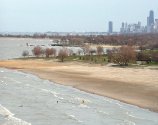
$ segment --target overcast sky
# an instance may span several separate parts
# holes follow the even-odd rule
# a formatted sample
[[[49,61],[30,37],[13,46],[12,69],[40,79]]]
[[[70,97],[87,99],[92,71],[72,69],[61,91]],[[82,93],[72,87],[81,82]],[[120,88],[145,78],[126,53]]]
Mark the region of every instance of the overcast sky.
[[[137,23],[135,22],[141,21],[143,25],[146,25],[146,19],[149,14],[149,10],[153,10],[155,14],[155,18],[158,18],[158,0],[0,0],[0,32],[8,31],[9,32],[36,32],[59,31],[68,31],[66,32],[75,31],[79,31],[83,32],[88,31],[97,31],[106,32],[108,29],[108,21],[113,21],[114,25],[114,31],[118,31],[120,27],[122,22]]]

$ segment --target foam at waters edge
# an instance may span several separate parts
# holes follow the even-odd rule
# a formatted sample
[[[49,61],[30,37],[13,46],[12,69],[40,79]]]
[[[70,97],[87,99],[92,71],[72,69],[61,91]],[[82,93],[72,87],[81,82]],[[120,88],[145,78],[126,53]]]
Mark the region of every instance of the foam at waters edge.
[[[2,115],[6,120],[7,118],[7,123],[6,121],[5,125],[31,125],[31,123],[29,123],[18,118],[14,117],[14,114],[10,112],[7,108],[3,107],[0,103],[0,115]]]
[[[158,125],[157,117],[158,115],[146,110],[142,109],[138,107],[129,105],[130,104],[125,104],[119,101],[104,97],[92,94],[92,95],[70,87],[66,87],[61,85],[55,85],[50,82],[46,80],[39,79],[39,78],[30,74],[28,78],[24,77],[29,74],[23,74],[15,72],[15,70],[11,70],[3,69],[6,73],[0,77],[2,77],[2,80],[9,86],[3,88],[0,83],[0,91],[2,94],[0,101],[3,105],[7,104],[7,108],[11,109],[14,108],[14,114],[13,114],[8,110],[1,106],[0,107],[0,125],[32,125],[30,123],[36,125],[50,125],[50,123],[55,123],[55,125],[83,125],[81,124],[88,125],[101,125],[105,124],[114,125]],[[17,106],[26,104],[23,108],[18,108]],[[23,119],[30,122],[28,123],[20,119]],[[16,104],[15,108],[12,104]],[[13,94],[15,96],[9,96]],[[56,106],[56,102],[59,103]],[[20,91],[15,91],[18,89]],[[45,106],[45,101],[47,103]],[[21,112],[18,111],[21,110]]]
[[[3,117],[9,116],[13,116],[15,114],[13,114],[7,109],[0,104],[0,115],[5,116]]]
[[[80,123],[84,122],[78,119],[73,115],[69,114],[71,115],[67,114],[65,115],[67,115],[69,119],[76,121]]]

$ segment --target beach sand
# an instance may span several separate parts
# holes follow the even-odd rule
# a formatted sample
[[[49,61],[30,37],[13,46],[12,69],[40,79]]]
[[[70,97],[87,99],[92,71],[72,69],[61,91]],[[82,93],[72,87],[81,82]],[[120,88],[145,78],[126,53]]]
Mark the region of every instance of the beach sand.
[[[158,70],[154,69],[144,68],[123,68],[107,66],[102,66],[93,64],[89,64],[76,62],[66,62],[62,63],[58,62],[42,60],[8,60],[6,61],[0,61],[0,67],[10,68],[29,73],[31,73],[38,76],[43,79],[47,79],[56,83],[68,86],[72,86],[75,88],[88,92],[108,97],[119,100],[123,102],[131,104],[154,111],[158,112]]]

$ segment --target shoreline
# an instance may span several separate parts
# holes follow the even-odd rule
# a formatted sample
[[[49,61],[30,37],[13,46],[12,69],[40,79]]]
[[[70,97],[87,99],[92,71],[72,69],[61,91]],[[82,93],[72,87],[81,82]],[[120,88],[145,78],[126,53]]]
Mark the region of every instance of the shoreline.
[[[121,68],[112,67],[95,65],[91,64],[86,64],[74,62],[64,63],[55,62],[51,61],[37,60],[12,60],[6,61],[0,61],[0,67],[4,68],[15,69],[26,73],[30,73],[39,77],[39,78],[49,80],[58,84],[64,85],[67,86],[72,86],[72,87],[86,92],[103,96],[117,100],[121,101],[122,102],[134,105],[142,108],[152,110],[150,111],[158,112],[158,78],[156,77],[156,73],[158,73],[158,70],[143,69]]]
[[[37,40],[41,41],[42,40],[47,41],[51,41],[54,39],[50,38],[27,38],[23,37],[19,38],[15,37],[0,37],[0,42],[4,40],[8,40],[6,39],[10,40],[13,39],[19,41],[21,41],[21,43],[24,42],[28,41],[26,42],[29,43],[28,39],[29,40],[36,40],[37,42]],[[102,44],[98,46],[102,46],[104,48],[109,48],[107,49],[122,47],[118,45],[116,45]],[[95,44],[92,44],[90,46],[93,48],[95,48],[99,45]],[[23,40],[24,40],[24,41],[23,42]]]

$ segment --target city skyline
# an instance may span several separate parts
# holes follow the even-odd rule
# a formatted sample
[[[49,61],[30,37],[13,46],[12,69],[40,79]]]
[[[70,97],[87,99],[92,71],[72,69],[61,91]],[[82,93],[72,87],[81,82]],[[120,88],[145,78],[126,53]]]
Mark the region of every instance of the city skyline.
[[[149,16],[147,16],[147,23],[146,25],[142,25],[142,24],[139,20],[138,23],[134,23],[128,24],[128,22],[122,22],[121,29],[120,27],[120,32],[121,34],[124,33],[122,34],[127,33],[157,33],[158,31],[158,20],[157,16],[155,19],[154,12],[155,11],[151,10],[149,12]]]
[[[37,1],[37,0],[32,1],[30,0],[26,1],[22,0],[11,0],[13,1],[5,0],[0,0],[0,15],[1,19],[0,24],[0,32],[45,32],[49,31],[56,32],[108,32],[108,22],[111,21],[113,22],[113,31],[120,31],[120,27],[123,22],[134,23],[140,21],[142,25],[146,25],[147,21],[146,19],[150,10],[153,10],[156,18],[158,17],[158,9],[157,7],[158,1],[153,2],[145,0],[136,1],[122,0],[117,1],[111,0],[113,1],[96,0],[92,1],[88,0],[86,1],[82,0],[78,1],[68,0],[64,1],[58,0],[47,0],[43,1],[41,0]]]

